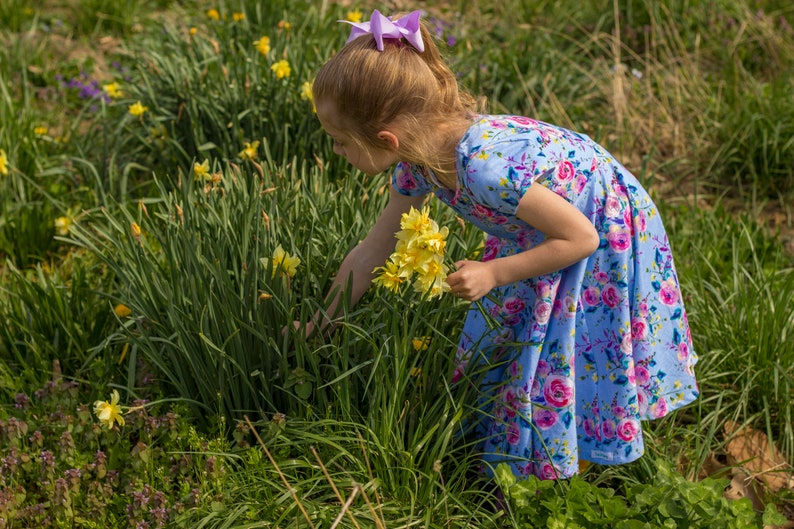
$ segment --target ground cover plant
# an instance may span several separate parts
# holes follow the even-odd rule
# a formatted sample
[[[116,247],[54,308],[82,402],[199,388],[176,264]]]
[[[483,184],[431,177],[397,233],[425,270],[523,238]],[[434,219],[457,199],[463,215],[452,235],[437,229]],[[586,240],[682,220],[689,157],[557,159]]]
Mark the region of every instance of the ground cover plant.
[[[385,176],[365,177],[334,156],[313,112],[310,85],[314,70],[345,42],[346,32],[335,20],[417,8],[404,2],[252,1],[7,1],[0,4],[0,469],[0,527],[616,527],[763,527],[794,519],[792,472],[794,461],[794,211],[794,10],[784,1],[683,2],[425,2],[423,8],[463,85],[488,99],[491,110],[527,114],[588,133],[621,157],[654,193],[670,233],[698,353],[701,399],[672,417],[644,426],[649,451],[639,462],[620,468],[594,467],[564,484],[517,481],[497,468],[495,480],[479,476],[466,422],[477,395],[448,383],[465,305],[448,296],[430,302],[411,292],[370,291],[329,337],[304,340],[288,328],[318,310],[340,260],[364,235],[386,198]],[[450,231],[449,255],[477,257],[481,235],[433,205],[433,217]]]

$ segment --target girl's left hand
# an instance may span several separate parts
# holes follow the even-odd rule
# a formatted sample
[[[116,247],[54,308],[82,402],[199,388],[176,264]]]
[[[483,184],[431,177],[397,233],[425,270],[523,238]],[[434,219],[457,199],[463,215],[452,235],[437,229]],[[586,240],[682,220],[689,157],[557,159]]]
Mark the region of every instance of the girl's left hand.
[[[449,284],[451,293],[462,299],[474,302],[486,296],[491,290],[497,286],[491,267],[488,262],[462,260],[455,263],[457,270],[447,276],[447,283]]]

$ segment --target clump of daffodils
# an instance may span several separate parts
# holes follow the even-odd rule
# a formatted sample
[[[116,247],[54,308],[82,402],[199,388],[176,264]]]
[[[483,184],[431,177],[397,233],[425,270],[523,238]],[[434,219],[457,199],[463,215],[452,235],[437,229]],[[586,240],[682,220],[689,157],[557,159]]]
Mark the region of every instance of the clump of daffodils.
[[[448,266],[444,264],[446,241],[449,231],[446,227],[439,228],[438,224],[429,217],[429,208],[425,207],[420,212],[412,207],[409,212],[402,215],[400,226],[401,230],[395,235],[398,240],[395,249],[384,266],[374,269],[377,276],[373,279],[374,283],[395,292],[405,283],[412,283],[414,290],[428,295],[428,299],[439,297],[450,289],[446,281]]]

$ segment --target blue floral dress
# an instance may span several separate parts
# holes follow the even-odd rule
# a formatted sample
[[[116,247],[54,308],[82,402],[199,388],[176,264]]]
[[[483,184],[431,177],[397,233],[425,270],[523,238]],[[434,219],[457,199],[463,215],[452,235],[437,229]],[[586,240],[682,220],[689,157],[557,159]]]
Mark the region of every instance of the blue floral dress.
[[[391,178],[395,188],[407,196],[432,192],[465,219],[487,232],[483,261],[514,254],[541,243],[545,235],[515,216],[517,205],[529,185],[544,185],[569,201],[589,218],[600,234],[600,247],[588,258],[556,272],[497,288],[491,293],[500,303],[483,300],[486,309],[502,325],[491,331],[478,308],[472,307],[464,324],[452,380],[476,380],[481,389],[481,417],[476,421],[486,472],[500,462],[508,462],[517,475],[534,474],[545,479],[568,477],[577,472],[579,459],[606,465],[632,462],[644,453],[641,421],[659,418],[697,399],[698,392],[692,366],[697,360],[668,240],[656,207],[634,176],[588,136],[528,118],[513,116],[479,116],[457,146],[458,188],[453,191],[442,188],[433,175],[416,166],[399,162]]]

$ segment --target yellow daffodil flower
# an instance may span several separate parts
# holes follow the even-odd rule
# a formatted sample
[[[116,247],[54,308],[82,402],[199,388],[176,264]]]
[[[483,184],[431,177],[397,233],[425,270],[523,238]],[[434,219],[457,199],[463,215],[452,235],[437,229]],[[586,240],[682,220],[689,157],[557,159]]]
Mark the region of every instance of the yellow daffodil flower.
[[[63,236],[67,235],[69,233],[69,229],[73,222],[69,216],[62,216],[55,219],[54,224],[55,229],[57,234]]]
[[[194,36],[198,33],[198,29],[196,27],[193,27],[189,28],[189,34],[192,38]]]
[[[42,136],[47,134],[49,129],[45,126],[38,126],[34,128],[34,134],[38,136]]]
[[[258,51],[261,55],[265,56],[269,53],[270,49],[270,38],[266,36],[262,36],[259,40],[255,41],[254,44]]]
[[[100,422],[104,424],[109,429],[113,428],[115,422],[120,426],[124,426],[125,421],[122,415],[122,411],[121,406],[118,404],[119,398],[118,390],[113,389],[110,402],[106,401],[95,401],[94,406],[94,412]]]
[[[372,280],[374,284],[384,287],[393,292],[397,292],[402,284],[404,283],[408,274],[395,262],[390,260],[382,267],[376,269],[375,272],[379,274]]]
[[[294,277],[297,271],[297,267],[301,264],[301,260],[297,256],[293,256],[284,250],[281,245],[278,245],[273,254],[272,261],[272,274],[274,277],[277,271],[283,276]],[[269,259],[265,258],[261,259],[262,264],[267,267],[269,263]]]
[[[143,115],[149,108],[143,105],[138,100],[137,102],[129,106],[129,113],[132,115],[137,117]]]
[[[201,163],[195,162],[194,161],[193,168],[194,179],[199,180],[207,180],[210,178],[209,169],[209,160],[205,160]]]
[[[278,28],[281,29],[289,31],[291,28],[291,23],[285,20],[280,20],[278,24]]]
[[[216,21],[220,19],[220,15],[218,10],[213,8],[207,11],[207,16],[212,19]]]
[[[346,16],[346,20],[350,22],[357,23],[361,22],[363,15],[362,11],[357,8],[347,12]]]
[[[275,73],[277,79],[289,77],[291,70],[290,66],[288,61],[282,59],[271,66],[271,70]]]
[[[136,222],[132,222],[130,226],[130,231],[133,238],[138,242],[142,244],[141,240],[142,236],[142,232],[141,228]]]
[[[103,90],[110,98],[115,99],[122,97],[123,93],[120,86],[117,82],[106,84],[102,86]]]
[[[123,319],[131,315],[132,311],[129,307],[123,304],[119,303],[114,308],[114,314],[118,317]]]
[[[412,338],[412,345],[415,351],[422,351],[427,349],[429,345],[431,338],[430,336],[424,336],[420,337]]]
[[[0,175],[6,176],[9,174],[8,163],[8,159],[6,153],[3,149],[0,149]]]
[[[257,159],[257,151],[260,143],[258,140],[253,142],[244,142],[244,149],[238,154],[243,160],[252,161]]]
[[[243,13],[242,13],[237,12],[233,13],[232,17],[235,22],[239,22],[245,20],[245,14]]]

